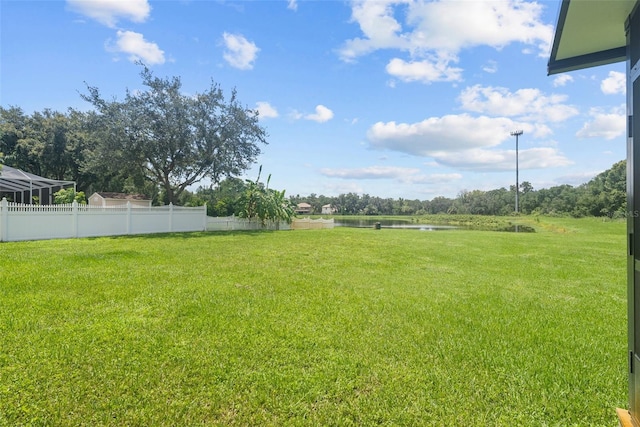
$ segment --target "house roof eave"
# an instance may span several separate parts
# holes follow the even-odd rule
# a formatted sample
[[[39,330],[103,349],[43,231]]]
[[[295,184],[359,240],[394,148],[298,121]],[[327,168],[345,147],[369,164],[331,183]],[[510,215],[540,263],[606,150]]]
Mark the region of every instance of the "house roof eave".
[[[626,59],[626,22],[629,15],[639,0],[619,0],[615,1],[597,0],[562,0],[558,17],[555,34],[547,70],[550,75],[602,65],[623,61]]]

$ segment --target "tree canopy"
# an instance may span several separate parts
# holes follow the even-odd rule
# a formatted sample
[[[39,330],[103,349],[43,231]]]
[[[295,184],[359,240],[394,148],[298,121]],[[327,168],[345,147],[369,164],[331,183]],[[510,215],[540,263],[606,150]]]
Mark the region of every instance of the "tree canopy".
[[[225,100],[222,89],[213,82],[207,91],[190,95],[181,92],[182,85],[179,76],[168,79],[155,77],[145,66],[141,75],[145,91],[127,91],[123,101],[103,99],[98,88],[87,86],[88,92],[82,97],[93,104],[97,113],[93,117],[92,129],[98,136],[89,164],[98,167],[115,168],[119,171],[126,170],[130,176],[142,177],[163,189],[166,201],[176,203],[181,194],[190,186],[208,177],[214,185],[229,176],[238,175],[250,167],[260,153],[259,144],[266,144],[266,131],[258,124],[258,112],[241,106],[234,89],[229,100]]]

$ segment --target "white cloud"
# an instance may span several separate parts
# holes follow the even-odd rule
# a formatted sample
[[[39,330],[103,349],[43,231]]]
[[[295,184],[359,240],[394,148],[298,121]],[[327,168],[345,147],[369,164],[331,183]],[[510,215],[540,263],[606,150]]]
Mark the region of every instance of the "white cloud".
[[[510,138],[510,131],[518,127],[527,127],[526,131],[533,129],[530,125],[522,126],[507,118],[473,117],[467,114],[460,115],[449,115],[429,118],[421,122],[411,124],[391,122],[379,122],[375,124],[368,130],[367,135],[372,147],[380,149],[387,149],[418,156],[430,156],[432,152],[443,150],[454,152],[475,148],[496,146]]]
[[[459,180],[463,177],[460,173],[438,174],[422,174],[419,168],[415,168],[384,166],[370,166],[370,167],[346,169],[338,169],[324,168],[319,171],[321,175],[332,178],[360,180],[375,179],[389,179],[406,184],[425,184],[446,183]]]
[[[430,65],[444,74],[442,70],[456,70],[456,78],[439,80],[458,80],[462,70],[450,68],[449,64],[458,61],[458,53],[463,49],[484,45],[499,49],[515,42],[537,47],[540,56],[547,56],[553,35],[553,25],[545,24],[541,19],[543,7],[540,3],[516,0],[492,1],[433,1],[381,0],[375,1],[353,0],[351,20],[359,25],[363,37],[347,40],[338,52],[342,60],[350,62],[361,56],[379,49],[395,49],[407,52],[412,61],[389,63],[387,71],[395,71],[409,81],[431,82],[427,77],[433,73],[419,70]],[[419,64],[418,69],[409,70],[407,64]],[[404,21],[398,21],[399,17],[404,17]],[[423,78],[415,78],[417,74]],[[429,58],[428,63],[423,60]]]
[[[449,66],[449,61],[436,58],[435,60],[412,61],[408,62],[398,58],[394,58],[387,64],[386,69],[387,73],[403,81],[408,82],[417,81],[425,83],[429,83],[437,81],[458,81],[462,80],[461,75],[463,69],[457,68],[453,68]]]
[[[535,120],[545,122],[561,122],[578,114],[578,110],[573,106],[562,104],[568,98],[564,95],[544,95],[538,89],[524,88],[512,93],[506,88],[475,85],[464,89],[459,97],[463,109],[484,114],[518,117],[524,120]]]
[[[114,29],[119,19],[126,19],[137,23],[144,22],[150,14],[151,8],[147,0],[67,0],[67,5],[73,10]]]
[[[601,89],[604,94],[624,94],[626,91],[626,77],[625,73],[613,71],[610,71],[608,77],[601,82]]]
[[[319,123],[327,122],[333,118],[334,114],[330,109],[322,105],[317,105],[315,109],[315,113],[304,116],[305,119],[315,121]]]
[[[527,134],[545,133],[546,126],[540,130],[528,123],[517,123],[506,117],[473,117],[466,114],[430,118],[413,124],[391,122],[374,124],[367,133],[370,144],[373,148],[397,151],[417,156],[430,157],[439,165],[469,170],[498,171],[513,169],[515,164],[515,150],[502,150],[494,148],[513,138],[510,134],[513,129],[524,129]],[[572,163],[554,147],[536,147],[520,150],[519,162],[523,169],[545,168],[563,166]]]
[[[577,173],[560,176],[555,179],[555,184],[558,185],[567,184],[575,186],[580,185],[589,181],[599,174],[603,172],[601,169],[600,171],[596,171]]]
[[[107,42],[107,51],[124,53],[129,55],[128,59],[133,62],[137,61],[141,61],[148,65],[161,64],[165,62],[164,52],[154,43],[146,41],[142,34],[131,31],[116,31],[117,39],[114,45]]]
[[[626,130],[626,120],[625,107],[621,106],[608,112],[595,108],[591,110],[589,114],[592,118],[591,122],[586,122],[580,130],[575,135],[580,138],[603,138],[610,140],[623,136]]]
[[[255,60],[260,49],[252,42],[248,41],[244,36],[225,32],[223,36],[226,51],[223,54],[224,59],[233,67],[244,70],[248,70],[253,68],[253,63]]]
[[[447,174],[433,174],[429,175],[431,182],[449,182],[462,179],[462,175],[458,173],[451,173]]]
[[[270,103],[266,102],[256,102],[256,108],[259,114],[259,119],[274,118],[279,116],[278,112]]]
[[[333,181],[329,184],[324,185],[324,187],[328,192],[330,194],[336,194],[334,195],[353,193],[360,194],[364,194],[364,188],[359,184],[355,182],[339,181]]]
[[[480,148],[456,152],[441,151],[432,153],[432,157],[440,164],[465,170],[488,171],[507,171],[515,169],[515,150],[489,150]],[[518,158],[519,169],[535,169],[567,166],[573,163],[554,148],[548,147],[537,147],[528,149],[520,150]]]
[[[407,22],[415,27],[410,35],[413,48],[434,49],[456,52],[463,48],[485,45],[499,49],[513,42],[518,42],[537,47],[541,56],[547,56],[553,35],[553,25],[544,24],[541,19],[543,8],[541,4],[516,0],[494,1],[441,1],[410,3]]]
[[[296,11],[298,7],[297,0],[288,0],[288,5],[287,7],[288,9]]]
[[[488,73],[492,74],[497,72],[498,70],[498,66],[497,62],[493,60],[489,60],[483,65],[482,70]]]
[[[443,184],[461,180],[463,176],[458,173],[451,173],[447,174],[425,174],[409,175],[399,178],[398,181],[404,184]]]
[[[371,166],[371,167],[348,169],[335,169],[325,168],[320,170],[320,173],[325,176],[334,178],[351,179],[387,179],[391,178],[395,179],[399,179],[408,175],[414,175],[420,172],[420,170],[416,168],[395,167],[389,166]]]
[[[288,115],[289,118],[293,120],[298,120],[303,118],[305,116],[297,110],[293,109]]]
[[[366,38],[358,38],[347,41],[339,53],[342,59],[346,61],[352,61],[357,57],[375,50],[385,48],[397,48],[408,49],[410,46],[406,38],[398,34],[402,29],[401,25],[396,20],[393,16],[394,11],[393,6],[399,2],[391,0],[369,1],[352,1],[352,14],[351,21],[359,24],[361,30]]]
[[[554,78],[553,82],[553,86],[556,87],[561,87],[566,85],[566,84],[574,81],[573,77],[567,74],[561,74]]]

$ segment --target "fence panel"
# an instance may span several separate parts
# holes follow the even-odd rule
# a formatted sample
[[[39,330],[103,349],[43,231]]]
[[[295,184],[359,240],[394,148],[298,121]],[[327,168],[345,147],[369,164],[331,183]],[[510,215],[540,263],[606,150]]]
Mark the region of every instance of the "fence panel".
[[[208,217],[206,227],[207,231],[220,231],[243,230],[291,230],[291,225],[283,221],[277,223],[273,221],[269,221],[264,228],[259,221],[246,219],[233,216],[227,217]]]
[[[101,207],[90,207],[89,209],[83,210],[79,210],[77,218],[77,226],[75,234],[67,237],[98,237],[114,235],[123,235],[128,234],[126,210],[115,209],[111,210]]]
[[[203,215],[201,207],[189,207],[179,208],[173,207],[171,214],[171,232],[181,232],[194,231],[193,226],[199,222],[200,227],[199,231],[206,231],[206,208]]]
[[[234,217],[206,217],[206,207],[177,207],[172,205],[159,207],[134,207],[127,205],[105,207],[73,204],[65,205],[26,205],[8,202],[4,198],[0,203],[0,241],[38,240],[43,239],[108,236],[113,235],[140,234],[175,232],[239,230],[256,230],[325,229],[334,227],[334,220],[297,218],[290,224],[283,222],[269,222],[264,227],[257,221]]]
[[[13,215],[9,214],[7,226],[2,234],[2,240],[7,241],[51,239],[71,237],[73,230],[73,213],[69,211],[28,211],[22,210]]]
[[[42,239],[107,236],[114,235],[201,231],[206,230],[206,206],[189,208],[172,206],[154,207],[132,207],[130,204],[112,207],[93,206],[73,204],[67,205],[26,205],[8,202],[4,198],[0,203],[0,241],[38,240]]]
[[[312,229],[333,229],[335,224],[333,218],[329,219],[311,219],[307,217],[305,218],[295,218],[291,225],[291,229],[295,230]]]

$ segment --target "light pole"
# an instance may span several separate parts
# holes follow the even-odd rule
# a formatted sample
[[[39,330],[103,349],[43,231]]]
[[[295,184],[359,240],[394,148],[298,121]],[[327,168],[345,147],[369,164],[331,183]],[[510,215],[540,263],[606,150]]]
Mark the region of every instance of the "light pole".
[[[515,192],[516,190],[515,197],[515,209],[516,215],[519,211],[519,188],[518,165],[518,137],[523,134],[523,130],[518,130],[510,132],[511,136],[515,136],[516,138],[516,183]]]

